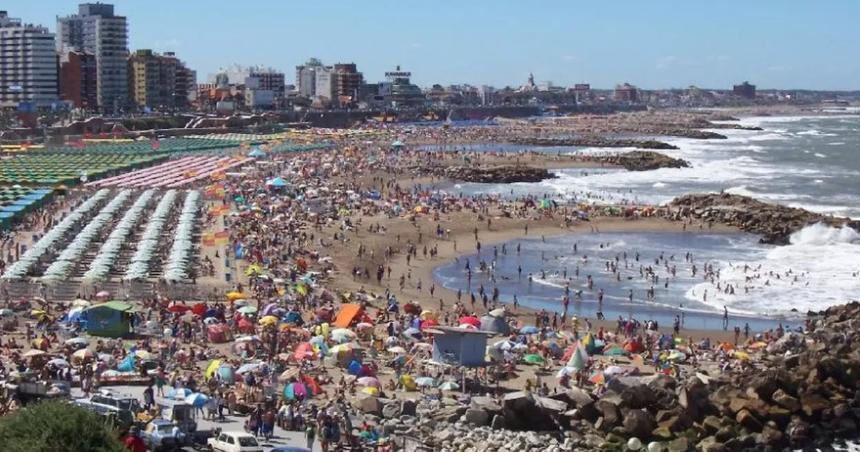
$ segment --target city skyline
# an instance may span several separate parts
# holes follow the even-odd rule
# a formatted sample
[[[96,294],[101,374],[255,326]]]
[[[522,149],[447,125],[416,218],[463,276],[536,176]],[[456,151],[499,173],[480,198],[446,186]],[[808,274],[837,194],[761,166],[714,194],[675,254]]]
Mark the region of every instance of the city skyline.
[[[860,61],[842,56],[852,54],[852,43],[860,42],[860,32],[850,22],[860,14],[860,3],[830,2],[827,9],[803,2],[726,2],[717,9],[668,1],[645,9],[626,1],[605,5],[575,5],[552,1],[531,8],[515,2],[431,3],[405,6],[391,1],[372,2],[357,8],[346,2],[272,4],[257,0],[242,2],[240,11],[232,1],[185,2],[115,0],[116,13],[129,19],[129,50],[152,49],[158,52],[174,51],[197,71],[199,82],[228,64],[271,66],[286,73],[290,83],[296,66],[315,56],[327,63],[355,62],[368,80],[382,80],[384,72],[398,65],[414,73],[413,81],[419,85],[469,83],[474,85],[519,86],[533,72],[538,82],[549,81],[565,87],[583,81],[597,88],[610,88],[626,81],[644,89],[681,88],[691,85],[724,90],[746,79],[765,89],[854,90],[860,71]],[[44,0],[37,3],[13,0],[4,5],[11,16],[56,30],[56,17],[75,13],[79,1]]]

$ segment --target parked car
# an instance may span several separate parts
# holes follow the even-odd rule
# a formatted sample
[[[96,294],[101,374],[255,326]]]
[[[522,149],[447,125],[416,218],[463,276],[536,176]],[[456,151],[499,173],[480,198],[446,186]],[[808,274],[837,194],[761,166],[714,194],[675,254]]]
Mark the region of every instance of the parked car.
[[[194,418],[194,412],[195,408],[189,404],[181,403],[177,403],[172,406],[170,416],[170,420],[176,424],[177,424],[181,431],[187,435],[190,435],[195,433],[197,429],[197,424]]]
[[[264,452],[263,446],[259,444],[254,436],[243,432],[221,432],[218,436],[211,438],[207,441],[207,445],[210,451],[225,452]]]
[[[145,444],[151,451],[173,451],[183,446],[186,442],[186,436],[175,423],[162,419],[155,419],[147,424],[142,436]]]
[[[103,389],[97,393],[93,395],[88,399],[79,399],[74,401],[75,405],[82,407],[105,417],[109,419],[112,424],[121,430],[127,429],[136,422],[136,415],[141,409],[138,400],[131,396],[113,393],[109,390]]]

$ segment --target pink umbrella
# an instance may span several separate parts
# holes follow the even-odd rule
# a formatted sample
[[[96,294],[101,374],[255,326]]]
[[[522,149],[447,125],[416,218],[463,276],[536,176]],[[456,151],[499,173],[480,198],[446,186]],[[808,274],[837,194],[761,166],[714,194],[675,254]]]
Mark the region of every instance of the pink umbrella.
[[[379,388],[381,385],[380,381],[376,377],[365,376],[367,377],[362,377],[356,380],[356,383],[362,386],[370,386]]]
[[[109,297],[110,295],[111,294],[107,291],[101,291],[96,294],[96,295],[97,298],[101,299],[105,299]]]

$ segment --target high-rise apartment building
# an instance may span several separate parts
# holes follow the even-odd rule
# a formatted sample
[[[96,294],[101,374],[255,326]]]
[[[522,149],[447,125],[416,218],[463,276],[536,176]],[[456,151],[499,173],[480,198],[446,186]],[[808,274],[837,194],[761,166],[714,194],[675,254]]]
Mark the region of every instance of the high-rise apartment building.
[[[160,55],[148,49],[143,49],[135,52],[128,60],[129,81],[129,92],[133,103],[139,108],[164,109],[181,109],[187,107],[189,94],[193,91],[193,81],[196,77],[174,53],[170,52]]]
[[[55,36],[45,27],[22,23],[20,19],[9,18],[6,11],[0,11],[0,107],[8,108],[37,109],[51,106],[58,101],[58,86],[57,59],[55,51]]]
[[[89,52],[71,50],[67,50],[60,54],[59,84],[60,90],[60,99],[71,102],[74,107],[87,110],[94,110],[98,107],[97,94],[97,69],[95,56]]]
[[[92,53],[96,57],[97,73],[97,104],[102,111],[113,113],[126,106],[129,100],[128,91],[127,62],[129,54],[128,49],[128,31],[126,17],[114,15],[114,5],[98,3],[85,3],[79,5],[79,13],[58,19],[57,26],[57,49],[62,52],[65,48]]]
[[[358,99],[358,95],[359,89],[363,82],[363,74],[357,71],[357,66],[353,63],[334,64],[334,69],[336,80],[336,95],[341,105],[344,106],[355,103]]]
[[[318,69],[323,68],[323,66],[320,60],[315,58],[311,58],[304,64],[296,67],[296,88],[300,96],[311,98],[316,95],[316,73]]]

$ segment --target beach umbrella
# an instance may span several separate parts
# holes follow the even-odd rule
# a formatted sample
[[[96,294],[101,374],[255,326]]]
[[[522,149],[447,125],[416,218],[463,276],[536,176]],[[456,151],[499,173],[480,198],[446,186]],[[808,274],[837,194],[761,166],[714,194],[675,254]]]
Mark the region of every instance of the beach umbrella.
[[[301,369],[297,367],[293,368],[290,368],[284,371],[279,375],[278,380],[285,383],[297,377],[301,373]]]
[[[4,309],[0,309],[0,316],[5,317],[9,317],[14,315],[14,311],[11,311],[13,310],[6,308],[2,308]]]
[[[204,372],[204,377],[207,379],[212,378],[219,367],[220,367],[223,361],[219,359],[213,359],[208,363]]]
[[[308,394],[308,390],[305,384],[301,383],[294,382],[287,385],[284,390],[284,396],[289,400],[295,400],[299,397],[303,397]]]
[[[624,356],[628,354],[623,348],[617,345],[610,345],[605,347],[603,351],[603,355],[610,356]]]
[[[373,329],[374,325],[370,323],[365,322],[361,322],[355,325],[356,329],[361,331],[371,329]]]
[[[404,354],[406,353],[406,349],[400,346],[393,346],[395,347],[388,348],[388,352],[396,354]]]
[[[64,344],[70,346],[81,347],[81,346],[85,347],[89,344],[89,340],[85,338],[79,337],[75,337],[77,338],[72,338],[65,341]]]
[[[504,317],[505,313],[505,312],[504,308],[498,308],[488,312],[488,315],[499,318]]]
[[[239,367],[234,373],[241,375],[246,373],[253,372],[261,368],[263,364],[261,363],[248,363]]]
[[[51,360],[46,364],[52,365],[56,367],[66,368],[70,366],[69,362],[64,359],[60,358],[56,358]]]
[[[588,358],[587,352],[583,348],[581,345],[577,345],[572,355],[568,361],[566,365],[575,369],[580,370],[585,368],[587,364]]]
[[[246,296],[240,292],[236,291],[230,291],[232,292],[227,292],[226,296],[228,300],[233,301],[239,300],[245,298],[246,298]]]
[[[184,399],[185,403],[199,408],[204,406],[209,399],[207,395],[200,393],[194,393],[187,395]]]
[[[437,319],[438,317],[436,313],[432,311],[428,310],[425,310],[420,313],[420,316],[419,316],[421,320]]]
[[[329,354],[333,356],[338,356],[342,354],[350,353],[353,351],[353,347],[348,343],[344,344],[339,344],[332,347],[328,351]]]
[[[460,388],[458,384],[454,382],[450,381],[447,381],[442,383],[439,387],[439,389],[446,391],[452,391],[457,390]]]
[[[241,336],[235,339],[235,342],[259,342],[260,340],[259,336],[253,335],[244,335],[246,336]]]
[[[537,365],[544,364],[545,362],[544,357],[543,359],[540,355],[534,354],[528,354],[523,357],[523,361],[529,364]]]
[[[367,386],[361,389],[362,393],[373,396],[378,396],[379,394],[379,389],[376,387],[371,386]]]
[[[94,358],[94,355],[92,351],[88,349],[82,349],[73,353],[72,357],[82,361],[92,359]]]
[[[238,313],[239,312],[245,315],[252,315],[256,313],[257,312],[257,308],[253,306],[247,305],[249,306],[244,306],[238,309]]]
[[[429,377],[420,377],[415,379],[415,383],[420,387],[430,387],[435,386],[435,381],[433,378]]]
[[[355,339],[356,335],[353,331],[343,328],[339,328],[331,331],[330,336],[332,340],[339,343],[343,343],[348,342]]]
[[[191,309],[189,306],[177,303],[173,303],[168,307],[168,311],[169,311],[173,313],[179,313],[183,314]]]
[[[31,349],[23,354],[22,357],[26,358],[30,358],[43,355],[47,354],[44,351],[36,349]]]
[[[192,390],[182,387],[184,388],[171,388],[167,394],[167,398],[175,400],[184,400],[188,396],[192,394]]]
[[[270,315],[268,315],[261,318],[258,323],[261,325],[266,327],[273,326],[277,325],[279,323],[279,319],[277,317]]]
[[[460,318],[458,321],[461,324],[467,324],[475,327],[476,328],[480,328],[481,326],[481,322],[479,318],[472,316],[465,316]]]
[[[149,351],[145,350],[136,350],[134,353],[135,356],[140,359],[145,361],[146,360],[151,360],[153,357],[151,353]]]
[[[535,334],[539,333],[539,329],[537,327],[533,326],[526,326],[524,327],[519,329],[520,334]]]
[[[367,386],[380,387],[381,385],[380,381],[375,377],[365,376],[366,377],[357,378],[356,383],[363,386]]]
[[[96,298],[101,299],[107,299],[109,296],[110,298],[110,293],[107,291],[101,291],[96,294]]]
[[[262,311],[262,315],[265,316],[276,315],[276,310],[281,309],[277,303],[269,303],[264,307]]]
[[[315,359],[316,353],[314,350],[313,345],[308,342],[301,343],[295,348],[293,356],[298,361]]]

